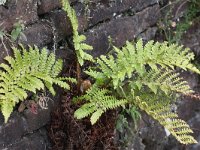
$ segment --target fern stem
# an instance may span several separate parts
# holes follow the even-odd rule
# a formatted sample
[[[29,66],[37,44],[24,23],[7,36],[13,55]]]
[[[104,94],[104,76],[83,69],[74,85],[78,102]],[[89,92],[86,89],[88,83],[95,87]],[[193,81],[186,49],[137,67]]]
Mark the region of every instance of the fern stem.
[[[81,68],[79,63],[77,59],[76,67],[76,71],[77,81],[77,88],[78,94],[80,92],[81,80],[82,82],[81,75]]]

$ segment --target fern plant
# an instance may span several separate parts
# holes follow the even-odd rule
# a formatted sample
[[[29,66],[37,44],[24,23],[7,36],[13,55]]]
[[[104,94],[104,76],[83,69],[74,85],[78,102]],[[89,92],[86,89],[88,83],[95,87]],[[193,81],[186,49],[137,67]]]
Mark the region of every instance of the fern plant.
[[[85,59],[86,60],[93,61],[93,57],[89,54],[88,54],[84,51],[88,50],[92,50],[93,48],[93,47],[83,42],[87,39],[86,38],[85,35],[79,35],[78,30],[78,21],[75,10],[71,7],[69,1],[67,0],[62,0],[63,8],[66,11],[67,15],[68,16],[71,23],[71,24],[73,31],[73,41],[74,47],[78,61],[81,66],[83,65]]]
[[[200,74],[200,72],[191,62],[194,58],[194,54],[188,50],[176,44],[169,45],[167,42],[162,43],[150,41],[144,45],[142,40],[139,40],[136,44],[127,41],[125,46],[121,48],[113,47],[114,53],[107,56],[101,56],[96,60],[97,66],[89,69],[85,72],[96,80],[94,84],[84,95],[79,97],[78,100],[85,100],[85,104],[80,107],[75,113],[76,118],[80,119],[90,115],[92,124],[94,124],[107,109],[112,109],[121,106],[126,109],[125,105],[132,105],[145,112],[156,120],[167,129],[168,129],[175,138],[180,142],[186,144],[198,143],[190,134],[192,131],[184,120],[178,119],[178,115],[174,112],[171,111],[171,104],[173,101],[175,94],[188,94],[193,93],[188,84],[176,71],[175,68],[178,67],[184,70],[189,70]],[[105,87],[108,90],[110,92],[105,92]]]
[[[66,82],[66,80],[74,81],[74,79],[63,77],[58,77],[58,76],[62,69],[62,60],[56,60],[54,53],[48,54],[48,50],[44,48],[40,51],[37,47],[29,47],[28,51],[21,45],[21,52],[18,48],[13,48],[14,58],[10,56],[5,57],[5,60],[9,63],[7,64],[4,63],[0,64],[1,71],[0,72],[0,108],[4,116],[6,123],[9,117],[12,112],[15,105],[21,101],[27,98],[28,94],[27,93],[28,91],[36,93],[36,90],[40,90],[46,88],[55,96],[55,91],[53,85],[55,84],[65,89],[69,89],[69,85]]]

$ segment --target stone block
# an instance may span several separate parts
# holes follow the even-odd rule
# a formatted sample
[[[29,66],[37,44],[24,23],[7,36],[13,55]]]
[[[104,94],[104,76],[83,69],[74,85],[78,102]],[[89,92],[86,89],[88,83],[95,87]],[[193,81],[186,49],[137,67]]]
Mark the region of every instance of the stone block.
[[[13,143],[18,140],[23,136],[27,129],[27,125],[26,121],[19,113],[15,112],[16,113],[13,113],[7,123],[5,124],[1,114],[0,125],[0,147],[5,145],[9,145],[9,144]]]
[[[32,132],[44,126],[49,122],[50,118],[50,110],[48,109],[38,109],[38,110],[37,114],[32,113],[32,112],[28,109],[24,111],[24,116],[27,122],[27,126],[28,128],[27,130],[28,132]]]
[[[67,16],[65,11],[63,10],[57,10],[50,12],[46,17],[51,23],[51,24],[55,32],[56,36],[56,41],[59,41],[67,36],[72,34],[72,31],[71,24]]]
[[[194,52],[197,57],[199,57],[200,55],[200,18],[198,19],[196,19],[191,26],[182,37],[181,41],[181,45],[182,44],[186,47],[188,47]]]
[[[38,4],[38,13],[39,15],[47,13],[55,9],[60,8],[62,7],[61,2],[60,0],[40,0]]]
[[[39,22],[27,27],[23,32],[22,36],[19,37],[19,41],[17,42],[27,45],[32,45],[30,46],[37,45],[38,47],[42,47],[45,46],[53,41],[53,30],[51,25],[50,24],[50,23],[43,21],[41,21]]]
[[[120,47],[124,45],[126,40],[131,40],[135,39],[138,35],[146,30],[150,27],[156,24],[160,16],[159,10],[159,6],[157,5],[153,5],[155,6],[149,7],[147,8],[133,16],[121,17],[116,19],[109,22],[103,23],[102,24],[98,26],[93,28],[87,32],[85,34],[87,38],[87,43],[93,46],[95,50],[91,51],[91,52],[94,57],[98,56],[102,54],[106,54],[110,49],[108,38],[108,36],[111,36],[114,45]]]
[[[9,0],[6,7],[2,6],[0,6],[0,26],[1,24],[0,29],[10,30],[9,31],[12,29],[14,23],[19,22],[25,25],[34,23],[35,22],[38,20],[37,9],[37,0]]]
[[[120,0],[118,1],[113,1],[108,3],[108,5],[105,5],[105,4],[106,2],[103,3],[104,5],[91,5],[93,6],[89,8],[90,15],[89,18],[90,26],[97,24],[98,22],[105,21],[105,20],[113,18],[113,17],[122,13],[124,13],[128,10],[130,10],[134,12],[136,12],[140,11],[145,8],[154,4],[158,2],[155,0],[126,0],[120,1]]]
[[[48,142],[46,141],[44,135],[43,137],[40,133],[36,132],[38,133],[34,133],[30,135],[24,137],[19,141],[18,141],[15,143],[4,148],[4,150],[47,150],[49,146],[48,147]]]

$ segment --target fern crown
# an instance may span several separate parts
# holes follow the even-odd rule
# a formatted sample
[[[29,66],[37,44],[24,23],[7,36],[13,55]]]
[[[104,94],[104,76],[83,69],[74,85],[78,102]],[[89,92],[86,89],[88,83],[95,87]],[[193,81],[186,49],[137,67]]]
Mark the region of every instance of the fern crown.
[[[193,92],[186,81],[175,71],[175,67],[178,67],[184,70],[189,70],[200,74],[200,72],[191,62],[194,58],[194,54],[187,49],[183,49],[183,47],[176,44],[169,45],[167,42],[162,43],[150,41],[144,45],[142,40],[140,40],[135,44],[127,41],[125,46],[120,49],[116,47],[113,48],[114,53],[107,56],[100,56],[97,60],[97,66],[89,69],[85,72],[96,80],[94,88],[93,85],[90,90],[84,95],[78,98],[80,100],[85,100],[85,104],[75,112],[75,117],[79,119],[83,118],[91,114],[91,121],[93,125],[106,110],[116,108],[119,106],[123,106],[127,104],[135,106],[139,109],[144,111],[151,116],[167,129],[169,130],[174,137],[182,143],[185,144],[198,143],[190,134],[192,131],[184,120],[178,119],[178,115],[171,111],[171,106],[173,95],[177,93],[188,94]],[[105,86],[111,91],[106,93],[104,88]],[[93,89],[95,94],[91,96],[91,92]],[[107,105],[99,105],[102,103]]]

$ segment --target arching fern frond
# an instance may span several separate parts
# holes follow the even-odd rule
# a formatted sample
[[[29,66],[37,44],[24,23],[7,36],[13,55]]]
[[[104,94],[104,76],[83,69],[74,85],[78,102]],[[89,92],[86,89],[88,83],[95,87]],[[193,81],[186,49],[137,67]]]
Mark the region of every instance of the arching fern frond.
[[[65,82],[69,79],[67,78],[59,78],[58,76],[61,71],[62,67],[62,60],[55,60],[55,56],[52,52],[50,55],[44,47],[41,51],[36,47],[29,47],[28,51],[21,45],[22,51],[13,47],[14,57],[8,56],[4,59],[9,63],[4,65],[4,63],[0,64],[1,71],[0,72],[0,108],[5,118],[6,123],[14,107],[18,102],[23,100],[27,98],[27,91],[36,93],[36,90],[44,89],[45,85],[49,89],[52,94],[55,95],[55,92],[53,88],[54,84],[58,85],[63,88],[69,89],[69,85]]]
[[[136,106],[145,111],[167,129],[168,129],[175,138],[184,144],[189,144],[196,143],[196,140],[188,134],[193,132],[184,121],[179,119],[176,113],[171,112],[170,107],[170,101],[167,96],[178,93],[186,95],[193,92],[190,88],[188,84],[175,70],[176,67],[186,70],[190,70],[199,74],[200,72],[191,62],[194,58],[194,54],[187,49],[184,48],[175,44],[170,45],[166,42],[162,43],[150,41],[144,45],[141,39],[135,44],[127,41],[125,46],[121,48],[114,47],[114,53],[107,56],[100,56],[97,60],[97,66],[89,69],[85,72],[95,79],[95,84],[101,87],[107,87],[112,90],[112,95],[126,99],[128,104]],[[85,100],[89,99],[90,102],[83,105],[83,109],[80,109],[79,114],[83,114],[84,117],[94,113],[94,118],[98,118],[105,110],[101,109],[97,111],[97,109],[91,98],[96,97],[95,95],[87,97],[89,93],[87,93],[83,96]],[[101,104],[102,99],[95,98]],[[161,92],[163,96],[159,96]],[[166,97],[166,100],[162,99]],[[103,105],[102,107],[107,107]]]
[[[189,134],[193,133],[188,124],[184,121],[180,119],[178,119],[178,115],[175,113],[171,111],[170,102],[170,101],[162,97],[158,97],[159,96],[155,95],[154,96],[142,98],[142,95],[141,97],[137,96],[135,100],[135,103],[140,109],[145,111],[145,112],[156,120],[167,129],[169,130],[169,131],[180,143],[185,144],[190,144],[197,143],[197,141]],[[158,101],[157,97],[158,98],[160,99]]]
[[[69,1],[67,0],[62,0],[63,8],[66,11],[67,15],[68,16],[72,26],[73,32],[73,41],[75,50],[78,60],[79,64],[82,66],[84,62],[84,60],[86,60],[93,61],[93,57],[89,54],[86,53],[85,50],[92,50],[93,48],[93,47],[83,42],[87,39],[86,38],[85,35],[79,35],[78,30],[78,19],[77,19],[75,10],[71,7]]]
[[[136,75],[142,76],[146,71],[145,66],[150,66],[152,70],[158,70],[160,67],[165,68],[174,69],[174,67],[179,67],[185,70],[190,70],[200,74],[200,72],[191,62],[194,58],[194,54],[187,49],[183,49],[183,47],[175,44],[170,45],[166,42],[162,43],[150,41],[144,46],[142,40],[140,40],[135,44],[127,41],[125,46],[120,49],[114,46],[114,55],[116,55],[116,59],[114,59],[113,55],[104,56],[100,56],[97,60],[98,68],[101,70],[97,73],[92,70],[86,72],[89,74],[95,74],[96,79],[98,83],[98,76],[103,77],[107,80],[111,80],[115,89],[120,86],[120,82],[121,84],[125,79],[129,78],[129,79]]]
[[[90,115],[92,115],[91,116],[90,120],[92,124],[96,123],[100,116],[109,109],[113,109],[118,107],[123,106],[127,103],[127,100],[123,99],[118,100],[116,97],[112,96],[110,96],[110,91],[109,91],[106,89],[101,89],[95,85],[93,85],[87,92],[86,94],[80,97],[78,97],[78,100],[84,100],[87,102],[80,107],[80,108],[75,111],[75,114],[74,114],[77,119],[81,119]]]
[[[133,89],[136,85],[139,90],[143,87],[141,86],[145,86],[149,87],[156,95],[158,90],[162,90],[165,94],[168,94],[172,92],[180,93],[184,94],[188,94],[193,92],[187,82],[181,77],[180,78],[180,74],[170,69],[162,69],[162,68],[160,69],[147,71],[141,76],[139,76],[130,82],[130,84],[132,87]]]

